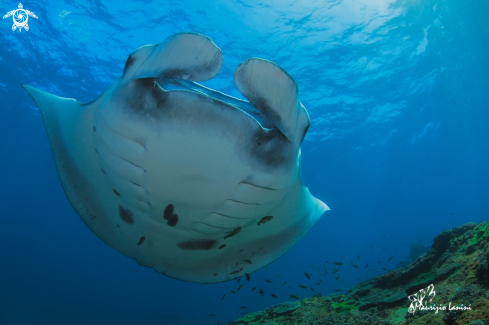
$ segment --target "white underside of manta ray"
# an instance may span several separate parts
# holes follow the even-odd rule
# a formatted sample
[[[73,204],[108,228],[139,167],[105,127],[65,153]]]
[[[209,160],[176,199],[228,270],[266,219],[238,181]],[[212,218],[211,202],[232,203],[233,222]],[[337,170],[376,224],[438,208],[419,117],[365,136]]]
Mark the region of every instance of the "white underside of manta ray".
[[[298,99],[298,88],[295,82],[283,69],[271,62],[255,58],[244,61],[235,71],[234,82],[239,90],[249,101],[239,100],[195,83],[213,78],[221,68],[222,58],[220,49],[206,36],[192,33],[173,34],[160,44],[141,47],[129,56],[122,75],[98,99],[86,104],[52,95],[23,84],[41,111],[53,157],[64,191],[74,209],[89,228],[107,244],[126,256],[169,277],[192,282],[213,283],[230,280],[256,271],[275,260],[296,244],[329,207],[311,195],[300,179],[300,146],[310,124],[308,113]]]

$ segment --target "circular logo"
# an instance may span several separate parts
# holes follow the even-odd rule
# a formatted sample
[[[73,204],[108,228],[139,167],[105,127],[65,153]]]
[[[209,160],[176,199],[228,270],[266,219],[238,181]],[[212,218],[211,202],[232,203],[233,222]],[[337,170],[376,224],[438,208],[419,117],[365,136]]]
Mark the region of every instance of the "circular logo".
[[[24,27],[27,23],[28,19],[28,15],[24,9],[17,9],[14,14],[13,16],[13,20],[15,25],[20,28]]]

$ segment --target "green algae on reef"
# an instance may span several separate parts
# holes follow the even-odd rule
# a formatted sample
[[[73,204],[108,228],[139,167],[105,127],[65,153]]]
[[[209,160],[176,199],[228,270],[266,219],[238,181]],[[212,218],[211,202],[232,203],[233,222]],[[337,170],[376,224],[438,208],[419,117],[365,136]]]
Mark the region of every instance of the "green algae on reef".
[[[271,325],[275,324],[286,325],[305,324],[309,325],[364,324],[455,325],[489,325],[489,222],[484,222],[479,225],[471,222],[441,233],[434,238],[432,246],[428,253],[422,256],[405,269],[396,269],[356,285],[345,294],[335,294],[310,298],[295,302],[282,304],[243,317],[232,323],[238,325]],[[416,299],[424,298],[428,291],[420,291],[428,288],[433,283],[434,292],[430,303],[410,311],[411,303],[416,307]],[[283,308],[284,312],[276,312]]]

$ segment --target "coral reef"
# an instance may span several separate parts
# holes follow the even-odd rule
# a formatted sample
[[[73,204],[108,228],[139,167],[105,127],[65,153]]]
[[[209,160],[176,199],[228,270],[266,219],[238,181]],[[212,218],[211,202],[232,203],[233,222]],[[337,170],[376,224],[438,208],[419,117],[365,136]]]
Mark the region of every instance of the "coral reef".
[[[247,315],[231,323],[238,325],[281,325],[304,324],[313,325],[354,324],[408,324],[412,325],[429,324],[460,325],[464,324],[477,325],[489,325],[489,222],[479,224],[468,223],[441,233],[434,238],[432,246],[428,253],[422,256],[405,269],[396,269],[356,285],[345,294],[335,294],[310,298],[300,301],[273,306],[265,310]]]

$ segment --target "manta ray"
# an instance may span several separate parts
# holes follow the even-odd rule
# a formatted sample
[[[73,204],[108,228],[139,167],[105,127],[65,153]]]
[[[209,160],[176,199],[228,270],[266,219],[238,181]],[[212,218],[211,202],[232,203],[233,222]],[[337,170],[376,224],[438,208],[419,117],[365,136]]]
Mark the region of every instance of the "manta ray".
[[[129,55],[121,77],[93,101],[83,104],[71,99],[58,97],[27,85],[22,85],[40,109],[58,175],[65,193],[74,210],[97,237],[122,254],[169,277],[197,283],[215,283],[231,280],[257,271],[282,255],[298,242],[328,208],[326,204],[313,197],[301,181],[301,144],[310,125],[309,115],[298,98],[298,86],[292,77],[277,65],[264,59],[252,58],[240,64],[234,72],[234,84],[248,101],[232,97],[197,83],[214,78],[222,66],[222,52],[208,37],[194,33],[178,33],[155,45],[144,46]]]
[[[402,261],[397,264],[396,269],[399,268],[406,268],[408,267],[421,256],[428,252],[430,248],[428,248],[416,241],[412,241],[410,248],[410,252],[409,257]]]

